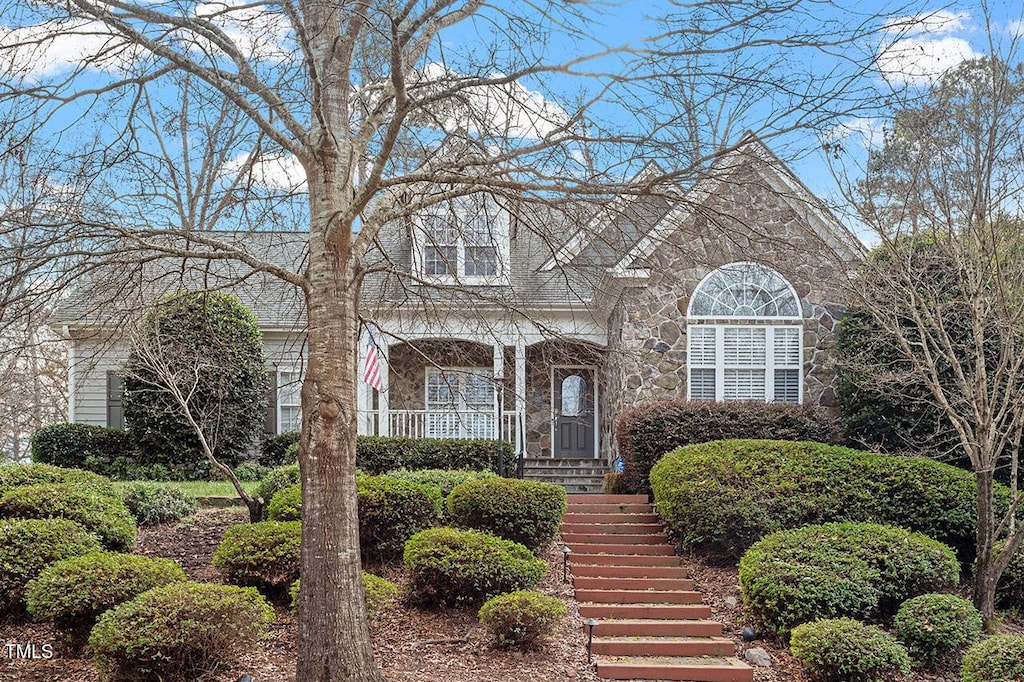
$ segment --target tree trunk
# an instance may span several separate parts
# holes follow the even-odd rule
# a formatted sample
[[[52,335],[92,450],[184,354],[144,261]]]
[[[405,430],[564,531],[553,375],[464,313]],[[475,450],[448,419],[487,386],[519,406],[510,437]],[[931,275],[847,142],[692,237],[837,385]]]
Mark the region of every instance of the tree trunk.
[[[355,404],[359,285],[358,263],[347,254],[349,234],[343,233],[336,244],[324,243],[325,230],[311,231],[309,276],[311,284],[306,296],[308,320],[307,343],[309,358],[302,390],[303,421],[300,460],[303,510],[297,680],[304,682],[383,682],[383,677],[374,659],[362,590],[355,476],[356,413]]]
[[[976,531],[976,569],[973,587],[973,601],[983,617],[986,627],[990,627],[995,615],[995,594],[998,577],[995,564],[993,551],[995,526],[993,494],[993,471],[988,471],[976,471],[978,517]]]

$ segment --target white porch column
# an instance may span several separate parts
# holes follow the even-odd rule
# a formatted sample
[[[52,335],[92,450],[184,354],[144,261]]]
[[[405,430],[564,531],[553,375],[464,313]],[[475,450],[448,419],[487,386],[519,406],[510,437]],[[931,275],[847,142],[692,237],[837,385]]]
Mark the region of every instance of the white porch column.
[[[499,440],[504,441],[503,426],[504,417],[498,414],[508,408],[502,404],[504,396],[504,344],[499,340],[493,344],[493,376],[495,384],[494,401],[495,429],[495,437]]]
[[[374,435],[372,427],[372,388],[362,380],[367,355],[369,340],[368,335],[364,329],[360,334],[358,343],[356,389],[357,431],[358,435]]]
[[[515,346],[515,451],[517,458],[520,453],[525,453],[526,445],[525,441],[526,409],[526,361],[525,342],[517,339]]]
[[[378,436],[390,436],[389,399],[389,391],[390,387],[389,378],[389,345],[384,335],[379,332],[374,336],[378,349],[381,383],[384,388],[378,395]]]

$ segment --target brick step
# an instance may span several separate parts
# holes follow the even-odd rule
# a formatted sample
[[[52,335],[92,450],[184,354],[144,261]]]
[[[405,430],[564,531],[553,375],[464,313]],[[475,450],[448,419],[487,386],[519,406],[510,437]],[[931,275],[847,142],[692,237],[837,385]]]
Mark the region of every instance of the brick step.
[[[590,554],[633,555],[649,555],[676,556],[673,547],[666,544],[644,545],[635,545],[612,543],[598,543],[566,542],[573,553]]]
[[[594,637],[667,637],[671,636],[682,637],[720,637],[723,633],[723,626],[718,622],[705,619],[685,619],[681,620],[671,619],[662,620],[648,619],[609,619],[600,621],[593,628]]]
[[[674,554],[670,555],[590,553],[581,549],[574,549],[570,556],[570,562],[572,566],[588,565],[597,566],[633,566],[656,567],[680,567],[680,558]]]
[[[668,656],[732,656],[735,652],[735,646],[731,640],[721,637],[677,637],[603,638],[594,637],[592,645],[592,653],[613,656],[643,656],[647,657]]]
[[[576,590],[598,589],[603,590],[626,590],[630,591],[645,590],[670,591],[674,590],[683,591],[694,591],[694,580],[686,578],[612,577],[586,577],[573,575],[573,585]]]
[[[607,680],[644,680],[706,682],[753,682],[754,669],[735,658],[725,657],[665,657],[643,658],[611,658],[599,657],[596,662],[597,676]]]
[[[575,597],[577,601],[583,602],[619,604],[699,604],[702,600],[702,596],[699,592],[678,590],[625,590],[615,589],[611,590],[597,589],[575,589]]]
[[[656,513],[575,513],[570,510],[563,516],[562,524],[626,524],[630,525],[641,524],[657,524],[659,519]]]
[[[711,615],[711,607],[703,604],[645,604],[641,605],[605,603],[579,603],[580,615],[585,618],[608,619],[642,619],[663,620],[676,619],[680,620],[697,619],[708,619]]]
[[[567,533],[562,531],[562,541],[571,547],[575,544],[622,545],[632,546],[641,545],[665,545],[668,541],[667,535],[661,534],[652,534],[648,533],[640,534],[610,533],[601,534],[589,533]]]
[[[568,501],[570,507],[575,504],[579,503],[594,504],[617,504],[624,503],[628,504],[647,503],[649,502],[647,495],[623,494],[609,495],[611,494],[581,494],[569,496]]]
[[[648,534],[655,534],[664,535],[663,526],[657,523],[563,523],[560,529],[561,533],[621,534],[633,534],[637,535]]]
[[[568,513],[598,513],[602,514],[609,513],[654,513],[654,509],[652,505],[648,503],[579,503],[573,502],[574,495],[569,497],[567,507]]]
[[[690,569],[678,565],[664,566],[621,566],[579,563],[575,555],[570,555],[570,564],[572,575],[578,578],[588,577],[601,578],[668,578],[685,579],[690,578]]]

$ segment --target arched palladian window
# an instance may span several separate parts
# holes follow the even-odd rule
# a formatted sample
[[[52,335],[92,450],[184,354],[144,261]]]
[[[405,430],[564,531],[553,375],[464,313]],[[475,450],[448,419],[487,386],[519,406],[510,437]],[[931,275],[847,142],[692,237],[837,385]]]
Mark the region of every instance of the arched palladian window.
[[[705,277],[692,294],[688,314],[688,395],[691,400],[727,401],[740,400],[757,400],[799,403],[802,398],[802,332],[800,303],[792,287],[781,275],[770,268],[752,262],[739,262],[722,266]]]

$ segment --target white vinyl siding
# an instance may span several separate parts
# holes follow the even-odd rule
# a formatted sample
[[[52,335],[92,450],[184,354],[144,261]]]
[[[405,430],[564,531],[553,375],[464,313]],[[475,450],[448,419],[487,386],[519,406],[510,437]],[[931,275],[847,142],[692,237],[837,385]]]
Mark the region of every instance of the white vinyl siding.
[[[692,400],[727,401],[757,400],[799,403],[801,399],[800,380],[801,328],[795,326],[746,325],[689,325],[688,330],[689,362],[689,386],[688,397]]]

